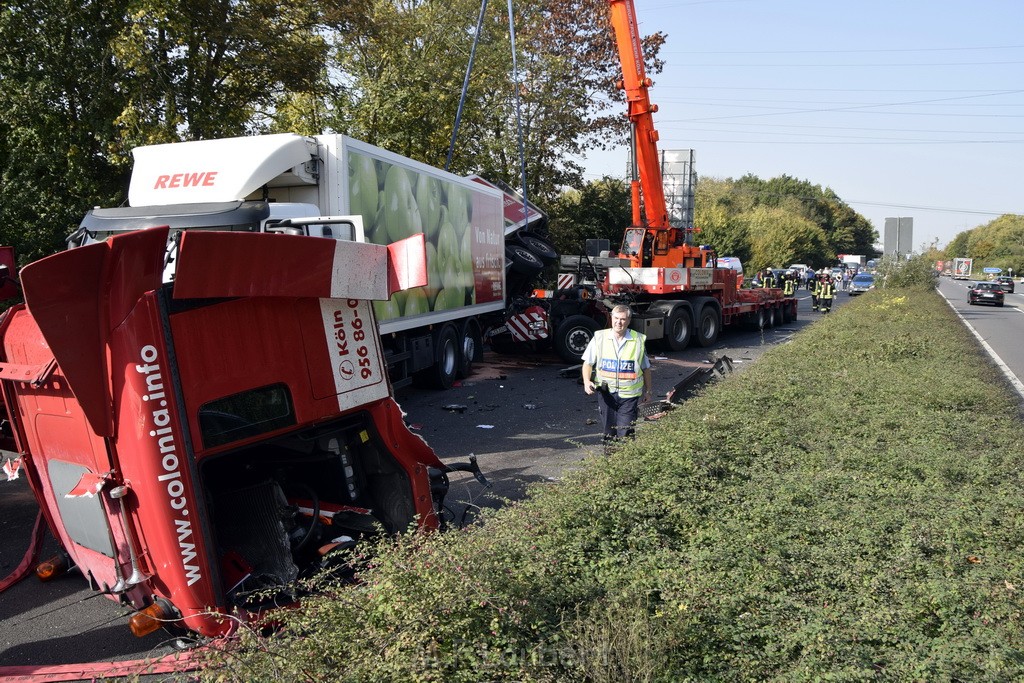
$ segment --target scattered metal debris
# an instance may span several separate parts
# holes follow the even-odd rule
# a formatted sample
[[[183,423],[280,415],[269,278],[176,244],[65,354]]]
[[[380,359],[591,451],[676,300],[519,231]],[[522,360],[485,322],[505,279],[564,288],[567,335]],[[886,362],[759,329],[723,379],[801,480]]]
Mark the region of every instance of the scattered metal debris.
[[[708,368],[695,368],[690,372],[669,391],[665,400],[657,401],[641,404],[639,411],[639,416],[646,420],[658,419],[691,396],[696,389],[711,380],[721,379],[734,372],[734,361],[726,355],[712,361],[706,361],[712,366]]]

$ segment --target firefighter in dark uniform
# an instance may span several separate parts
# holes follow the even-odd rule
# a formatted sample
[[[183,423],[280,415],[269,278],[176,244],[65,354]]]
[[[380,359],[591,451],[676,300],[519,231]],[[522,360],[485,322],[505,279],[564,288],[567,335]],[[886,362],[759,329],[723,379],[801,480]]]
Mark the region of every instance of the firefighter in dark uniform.
[[[762,288],[774,288],[777,286],[775,276],[771,269],[767,269],[763,278],[762,283]]]
[[[822,278],[821,285],[818,293],[819,299],[819,305],[822,313],[826,314],[830,311],[835,292],[835,283],[832,277],[827,275]]]
[[[816,311],[819,310],[819,295],[822,283],[822,278],[816,275],[813,279],[812,298],[812,310]]]
[[[787,272],[783,277],[783,294],[787,297],[795,296],[796,286],[796,276],[791,272]]]

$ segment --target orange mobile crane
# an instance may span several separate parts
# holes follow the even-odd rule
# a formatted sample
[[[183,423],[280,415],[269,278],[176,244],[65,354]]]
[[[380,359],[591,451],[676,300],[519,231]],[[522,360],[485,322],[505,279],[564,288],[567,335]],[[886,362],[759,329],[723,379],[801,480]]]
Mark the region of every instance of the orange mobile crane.
[[[712,247],[693,244],[694,228],[673,226],[668,217],[653,116],[658,107],[651,103],[648,91],[652,84],[645,72],[643,50],[633,0],[609,0],[610,16],[622,68],[622,79],[618,85],[626,94],[629,120],[632,128],[632,225],[626,228],[620,253],[597,264],[607,269],[591,269],[605,301],[629,305],[633,312],[631,325],[669,350],[682,350],[694,339],[700,346],[709,346],[715,342],[722,326],[744,321],[761,329],[797,318],[797,299],[784,296],[781,289],[742,290],[737,287],[737,272],[728,268],[717,268],[717,257]]]
[[[627,116],[632,126],[633,177],[631,181],[632,205],[632,226],[626,230],[621,255],[629,258],[632,267],[675,267],[679,265],[698,267],[707,267],[709,253],[689,243],[692,231],[674,227],[669,223],[657,144],[659,137],[654,125],[653,114],[658,111],[657,105],[652,104],[648,92],[653,83],[646,75],[641,41],[632,0],[610,0],[610,16],[616,39],[623,75],[617,86],[625,92],[627,101]],[[641,214],[641,196],[643,207],[643,218]]]

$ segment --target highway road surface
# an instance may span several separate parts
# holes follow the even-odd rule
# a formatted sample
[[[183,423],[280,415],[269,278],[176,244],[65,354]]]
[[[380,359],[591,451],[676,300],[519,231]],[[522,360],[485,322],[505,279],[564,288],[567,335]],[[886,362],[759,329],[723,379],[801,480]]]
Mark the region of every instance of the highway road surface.
[[[1024,286],[1018,282],[1014,293],[1006,293],[1003,307],[979,304],[973,305],[968,304],[968,292],[972,281],[956,280],[946,277],[940,277],[938,289],[972,332],[1024,401],[1024,342]]]

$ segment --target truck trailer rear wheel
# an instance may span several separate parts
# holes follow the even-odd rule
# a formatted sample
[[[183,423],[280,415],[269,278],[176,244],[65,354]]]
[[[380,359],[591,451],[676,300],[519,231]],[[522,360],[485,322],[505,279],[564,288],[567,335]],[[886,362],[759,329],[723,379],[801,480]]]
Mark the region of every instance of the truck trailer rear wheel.
[[[457,376],[461,378],[467,377],[471,374],[473,363],[480,358],[483,349],[481,328],[474,318],[464,320],[460,328],[460,351]]]
[[[583,315],[573,315],[568,317],[557,327],[553,341],[554,348],[563,361],[574,364],[580,362],[582,355],[590,341],[601,327],[595,320]]]
[[[721,328],[721,317],[718,308],[713,304],[707,302],[700,310],[697,317],[697,322],[695,334],[697,344],[702,347],[708,347],[716,342]]]
[[[414,376],[414,381],[416,385],[424,388],[447,389],[451,387],[455,380],[459,369],[460,357],[460,346],[458,333],[454,325],[447,323],[438,330],[433,340],[434,344],[434,361],[433,365],[418,372]]]
[[[750,325],[755,329],[760,331],[765,329],[767,326],[767,316],[765,308],[762,307],[749,314],[750,316]]]
[[[665,321],[664,338],[664,345],[668,350],[677,351],[683,350],[690,344],[693,326],[689,310],[683,305],[676,307],[667,317]]]

